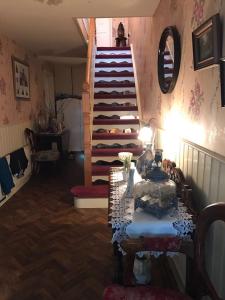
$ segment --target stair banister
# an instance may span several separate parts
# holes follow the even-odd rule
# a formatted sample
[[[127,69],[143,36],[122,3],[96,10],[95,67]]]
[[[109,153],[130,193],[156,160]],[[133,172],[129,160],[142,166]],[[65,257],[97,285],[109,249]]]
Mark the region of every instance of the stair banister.
[[[85,186],[90,186],[92,182],[91,165],[91,161],[92,139],[92,120],[94,100],[94,74],[95,54],[96,50],[95,39],[95,18],[90,18],[89,34],[88,43],[87,61],[86,68],[86,74],[85,81],[83,85],[82,97],[83,119],[83,130],[84,152],[84,172]]]
[[[136,91],[136,96],[138,111],[139,119],[142,120],[143,120],[143,114],[142,112],[141,101],[139,88],[139,84],[137,76],[137,70],[135,61],[135,57],[133,44],[130,44],[131,52],[132,56],[133,68],[135,83]]]

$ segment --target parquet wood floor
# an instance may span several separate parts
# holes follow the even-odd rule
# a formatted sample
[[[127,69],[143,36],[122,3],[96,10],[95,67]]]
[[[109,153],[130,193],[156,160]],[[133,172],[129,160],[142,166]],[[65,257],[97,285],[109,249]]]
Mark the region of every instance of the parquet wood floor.
[[[107,209],[74,209],[69,189],[74,184],[81,184],[83,179],[82,170],[82,163],[78,161],[68,161],[60,166],[58,172],[47,166],[41,170],[40,175],[33,178],[13,197],[0,209],[0,300],[50,300],[54,299],[67,300],[90,300],[100,300],[105,286],[112,283],[113,273],[113,261],[112,246],[110,242],[111,231],[107,224]],[[155,284],[167,286],[173,284],[168,270],[159,261],[156,272]],[[160,269],[163,275],[158,274]]]

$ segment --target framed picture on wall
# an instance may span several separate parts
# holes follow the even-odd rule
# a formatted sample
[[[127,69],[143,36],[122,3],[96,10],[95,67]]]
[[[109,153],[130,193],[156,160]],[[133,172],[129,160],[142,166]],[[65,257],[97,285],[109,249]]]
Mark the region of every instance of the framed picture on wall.
[[[221,87],[221,107],[225,107],[225,58],[222,58],[220,61],[220,71]]]
[[[28,64],[18,59],[19,58],[12,57],[13,78],[14,86],[15,98],[22,100],[29,100],[30,98],[30,83],[29,66]]]
[[[221,32],[221,28],[220,17],[218,13],[206,21],[196,29],[192,33],[193,54],[194,62],[194,70],[196,70],[207,67],[214,64],[218,64],[221,56],[222,48],[221,39],[222,41]]]

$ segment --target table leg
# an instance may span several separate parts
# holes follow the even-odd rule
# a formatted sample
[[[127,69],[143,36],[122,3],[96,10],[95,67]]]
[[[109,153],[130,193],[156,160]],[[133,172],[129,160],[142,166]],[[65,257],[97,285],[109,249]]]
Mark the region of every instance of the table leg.
[[[114,264],[115,268],[114,275],[114,283],[123,284],[123,257],[122,253],[118,250],[118,246],[117,242],[115,242],[113,243],[114,257]]]
[[[186,293],[195,299],[195,290],[194,281],[196,277],[195,270],[194,272],[195,268],[194,261],[190,256],[186,255]]]
[[[131,251],[129,251],[123,258],[123,269],[124,267],[123,274],[123,284],[126,286],[131,286],[135,285],[135,280],[133,272],[133,267],[135,255],[135,252]]]

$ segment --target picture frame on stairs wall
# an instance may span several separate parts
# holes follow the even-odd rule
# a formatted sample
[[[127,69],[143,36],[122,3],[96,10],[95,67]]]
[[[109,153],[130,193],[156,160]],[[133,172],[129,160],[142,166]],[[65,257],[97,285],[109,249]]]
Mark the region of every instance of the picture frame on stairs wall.
[[[220,19],[220,15],[216,14],[211,17],[192,32],[193,57],[194,61],[194,70],[196,70],[211,66],[215,64],[219,64],[220,56],[221,58],[222,47],[221,24]]]
[[[17,100],[30,100],[30,77],[29,66],[26,62],[19,59],[13,56],[12,57],[12,64],[13,76],[14,90],[15,96]]]
[[[220,63],[220,71],[221,87],[221,107],[225,107],[225,58],[221,58]]]

